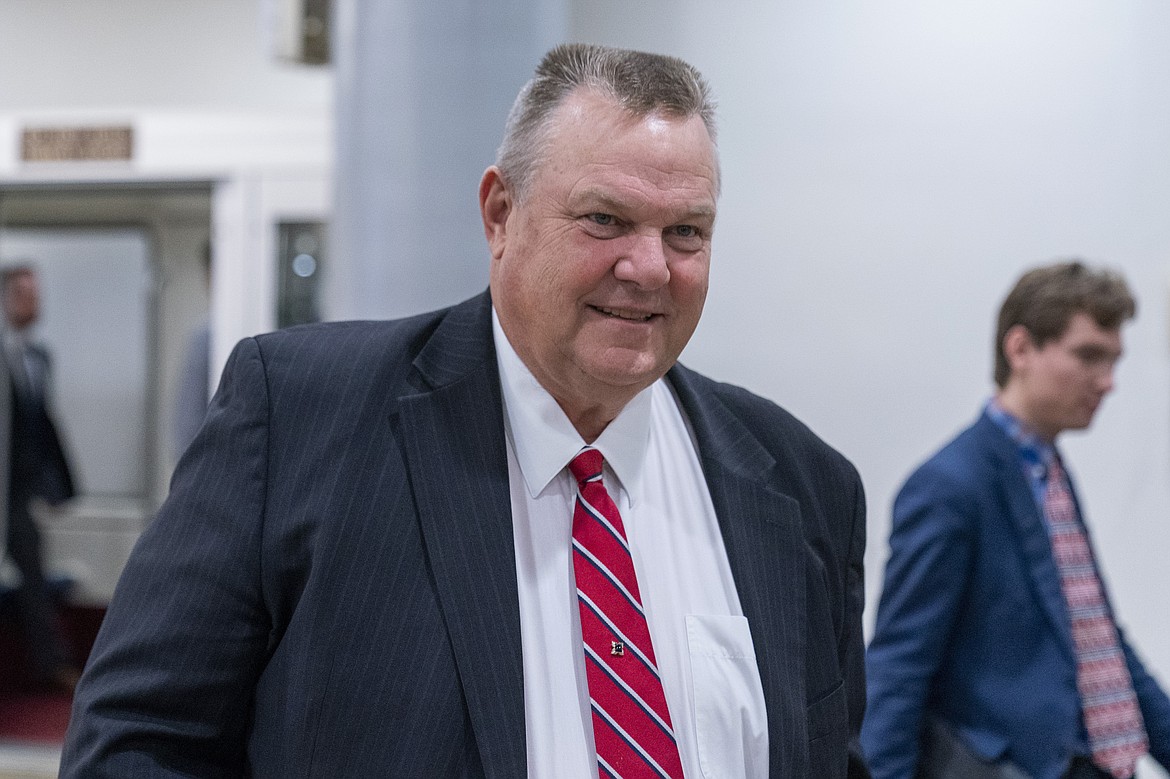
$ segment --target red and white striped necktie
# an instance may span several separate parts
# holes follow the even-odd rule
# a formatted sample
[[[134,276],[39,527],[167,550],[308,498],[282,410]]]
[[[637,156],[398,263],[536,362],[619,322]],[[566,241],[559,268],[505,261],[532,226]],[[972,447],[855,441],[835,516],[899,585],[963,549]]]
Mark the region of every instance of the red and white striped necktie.
[[[1106,604],[1100,580],[1059,459],[1054,456],[1049,464],[1044,506],[1045,519],[1048,525],[1052,549],[1069,613],[1077,663],[1076,676],[1084,721],[1094,764],[1118,779],[1133,777],[1137,760],[1148,751],[1148,742],[1136,696],[1120,645],[1117,630]]]
[[[622,520],[602,481],[602,454],[595,449],[584,448],[568,466],[579,484],[573,519],[573,561],[600,779],[668,778],[682,779],[683,772]]]

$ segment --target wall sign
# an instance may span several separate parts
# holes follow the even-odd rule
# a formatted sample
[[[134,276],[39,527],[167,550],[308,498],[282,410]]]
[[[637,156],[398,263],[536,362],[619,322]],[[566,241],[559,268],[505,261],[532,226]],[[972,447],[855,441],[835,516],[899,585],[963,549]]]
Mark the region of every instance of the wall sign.
[[[66,161],[128,161],[132,159],[133,143],[133,128],[126,126],[106,126],[102,127],[27,128],[22,131],[21,160],[25,162]]]

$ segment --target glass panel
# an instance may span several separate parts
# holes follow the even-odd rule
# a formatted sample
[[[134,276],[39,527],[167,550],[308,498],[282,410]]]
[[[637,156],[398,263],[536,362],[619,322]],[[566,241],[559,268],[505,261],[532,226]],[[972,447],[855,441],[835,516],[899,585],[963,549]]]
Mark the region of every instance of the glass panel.
[[[58,422],[70,453],[80,495],[142,497],[147,494],[146,441],[149,301],[151,275],[149,239],[138,229],[14,228],[5,230],[0,246],[4,263],[25,259],[38,267],[41,285],[41,316],[36,328],[40,340],[48,347],[53,359],[53,394]]]
[[[318,292],[325,241],[325,224],[321,222],[283,222],[278,224],[278,281],[277,326],[281,328],[293,325],[319,321]]]

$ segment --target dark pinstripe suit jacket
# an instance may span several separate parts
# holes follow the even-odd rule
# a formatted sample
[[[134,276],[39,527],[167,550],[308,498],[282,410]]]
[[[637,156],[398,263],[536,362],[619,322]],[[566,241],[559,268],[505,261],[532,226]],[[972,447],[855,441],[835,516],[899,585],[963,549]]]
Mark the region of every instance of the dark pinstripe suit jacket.
[[[170,497],[136,548],[119,585],[77,696],[63,760],[62,777],[218,776],[297,777],[525,777],[523,683],[520,631],[501,400],[490,326],[490,302],[486,293],[451,309],[391,323],[343,323],[297,328],[243,341],[233,353],[203,429],[175,473]],[[702,461],[758,657],[768,713],[771,776],[825,778],[864,774],[851,752],[864,706],[861,627],[864,512],[861,484],[852,466],[781,409],[746,392],[676,367],[669,376],[699,440]]]

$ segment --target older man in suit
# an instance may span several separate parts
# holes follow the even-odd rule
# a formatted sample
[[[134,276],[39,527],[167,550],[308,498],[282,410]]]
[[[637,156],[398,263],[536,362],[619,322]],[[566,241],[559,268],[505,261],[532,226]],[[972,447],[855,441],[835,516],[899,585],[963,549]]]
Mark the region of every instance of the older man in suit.
[[[866,775],[854,748],[864,703],[860,626],[864,521],[862,488],[852,466],[774,404],[675,365],[704,307],[719,180],[711,103],[696,70],[673,58],[577,44],[550,51],[516,101],[497,161],[482,178],[479,201],[491,255],[490,291],[452,308],[396,322],[325,324],[248,339],[236,347],[202,430],[177,469],[169,499],[131,557],[79,690],[61,771],[64,777],[180,776],[625,777],[657,776],[838,777]]]
[[[869,708],[862,741],[875,778],[983,779],[1131,777],[1138,757],[1148,752],[1164,765],[1170,765],[1170,701],[1128,645],[1109,602],[1071,479],[1055,444],[1061,431],[1086,428],[1113,383],[1113,369],[1122,352],[1121,325],[1136,312],[1133,298],[1121,276],[1071,260],[1025,273],[1004,301],[997,325],[995,380],[999,388],[976,422],[914,472],[895,499],[890,551],[874,634],[868,650]]]

